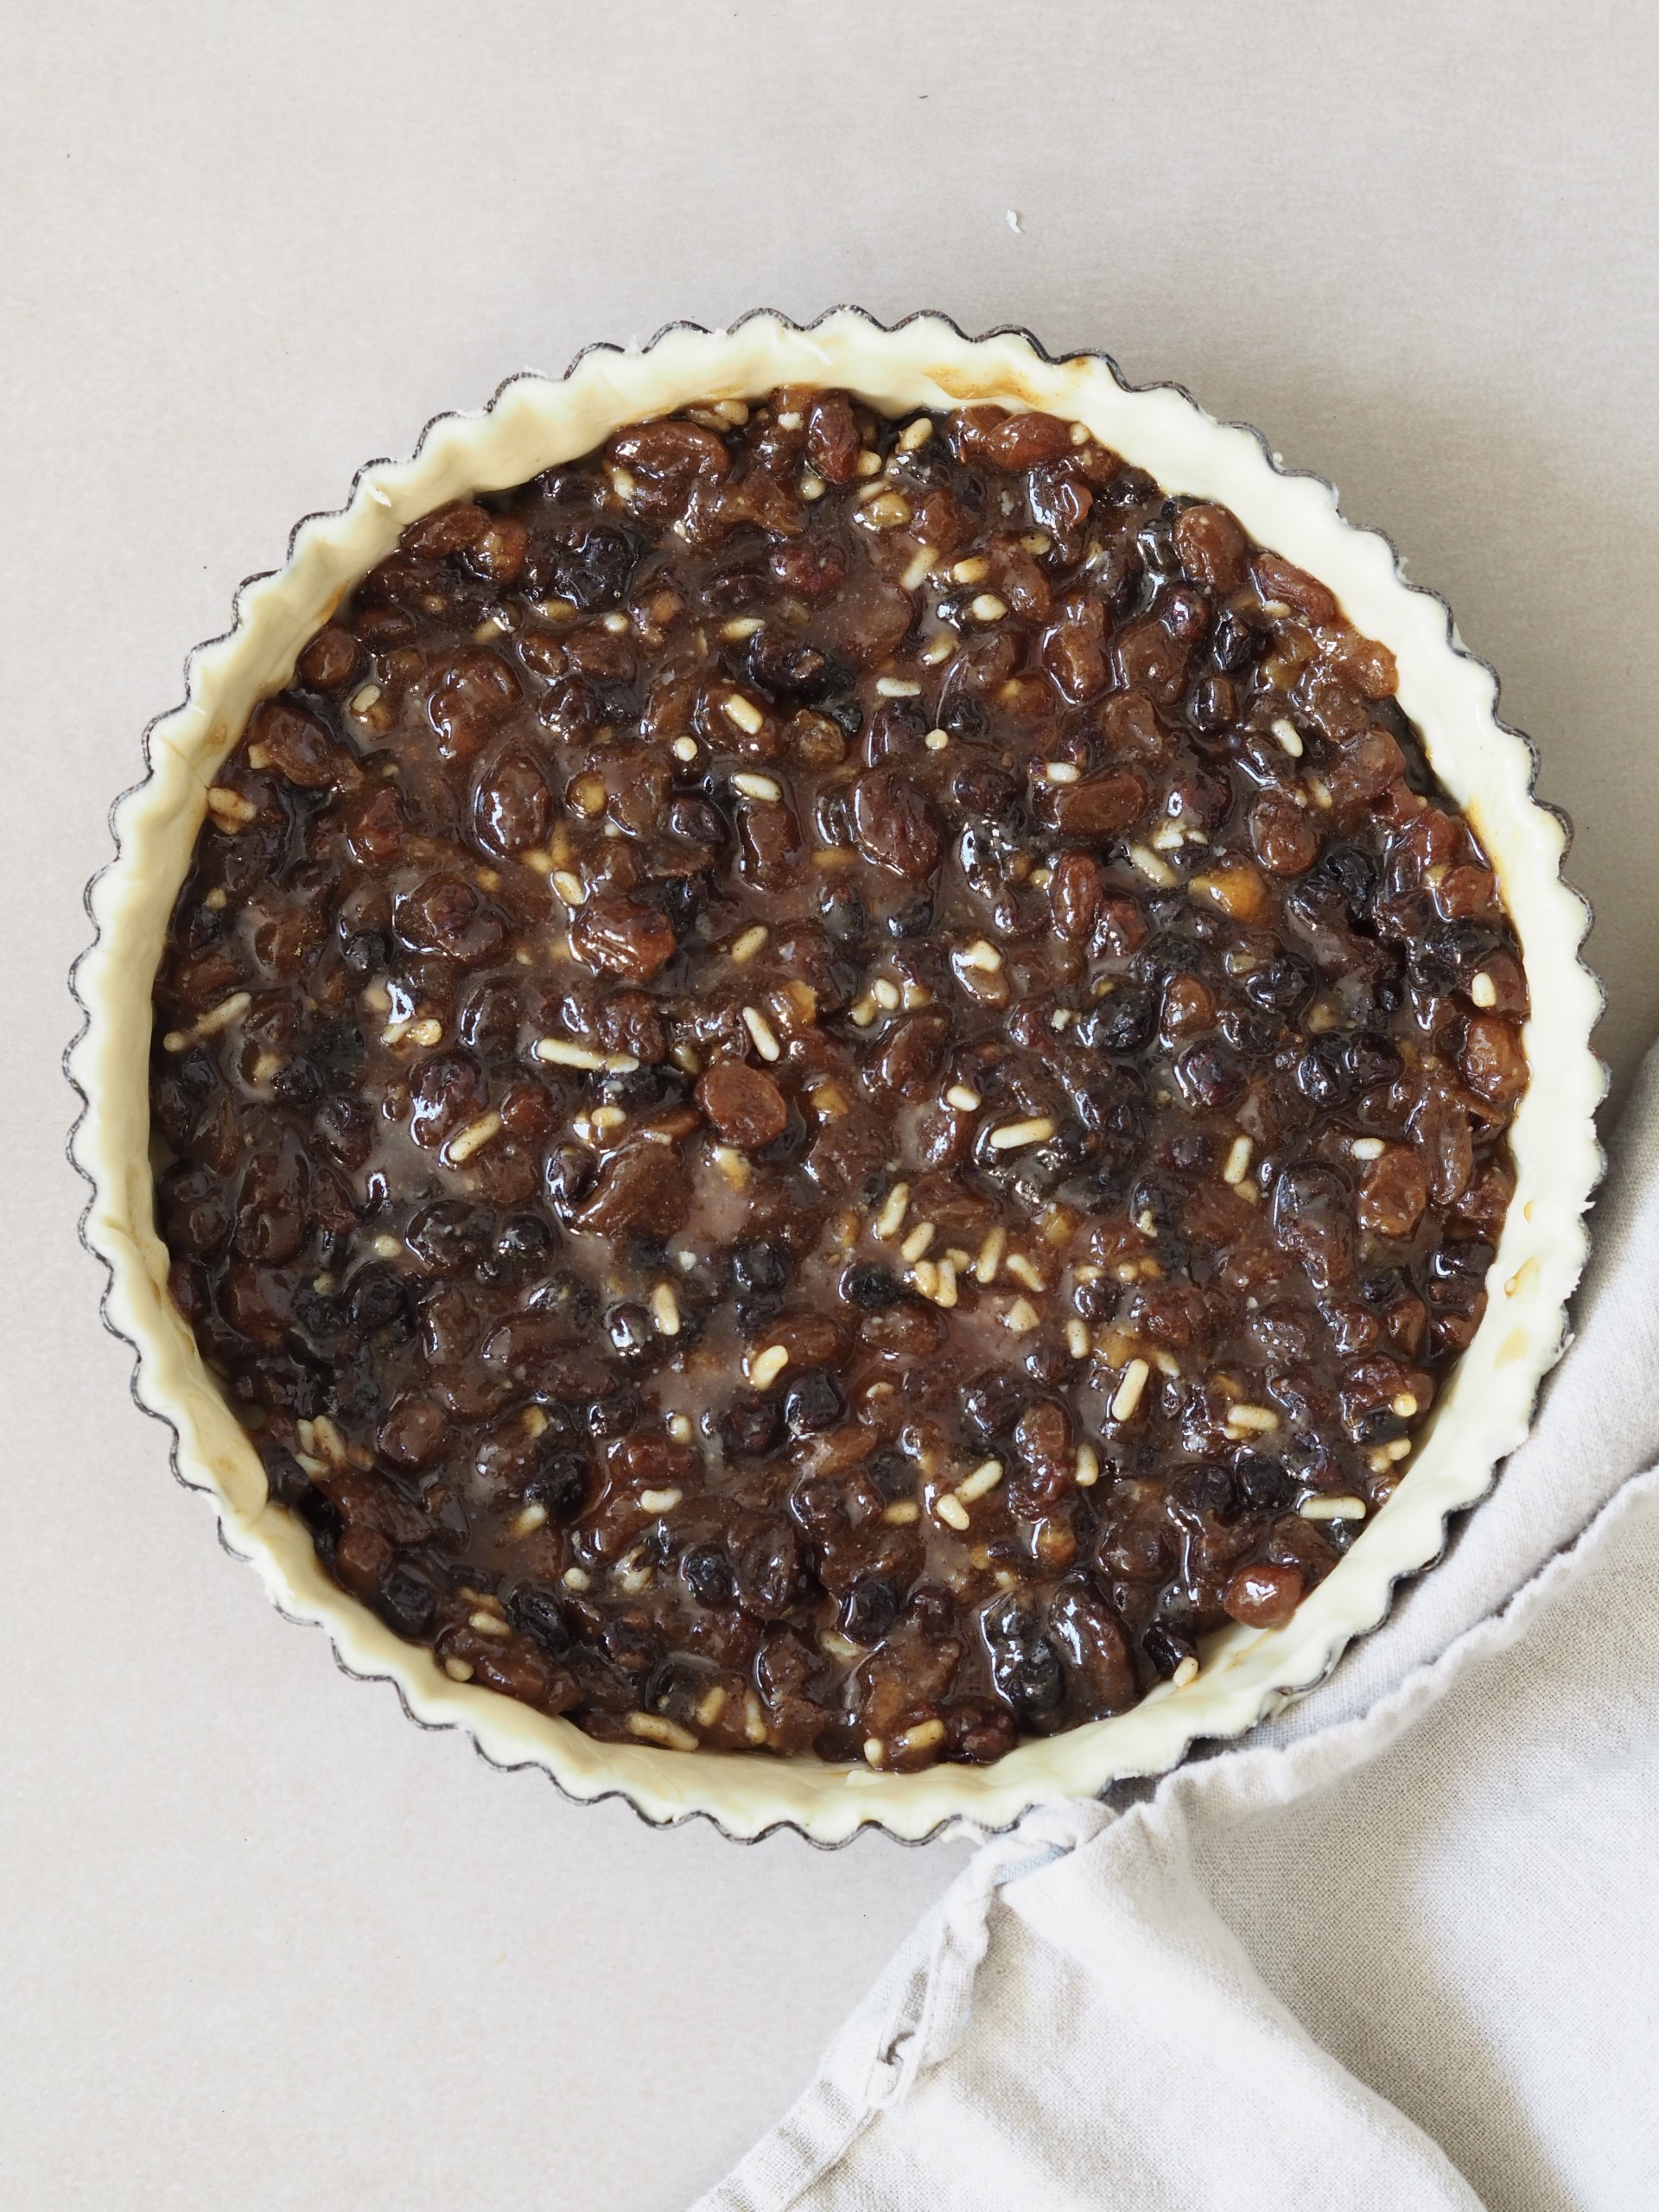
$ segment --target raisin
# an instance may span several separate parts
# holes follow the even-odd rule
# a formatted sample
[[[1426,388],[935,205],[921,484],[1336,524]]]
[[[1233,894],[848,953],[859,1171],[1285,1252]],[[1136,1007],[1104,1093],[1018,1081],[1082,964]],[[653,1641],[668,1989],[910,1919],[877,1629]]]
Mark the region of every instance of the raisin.
[[[1031,1615],[1014,1601],[1004,1601],[988,1610],[982,1624],[989,1650],[991,1681],[998,1693],[1019,1716],[1028,1719],[1048,1714],[1062,1702],[1066,1682],[1059,1656]]]
[[[1319,835],[1306,812],[1281,794],[1268,792],[1258,800],[1250,815],[1250,835],[1253,848],[1263,868],[1274,876],[1287,877],[1300,874],[1311,868],[1320,855]]]
[[[1470,1020],[1460,1058],[1463,1077],[1470,1089],[1491,1108],[1506,1112],[1519,1097],[1527,1083],[1526,1064],[1516,1025],[1494,1014],[1478,1014]]]
[[[1274,1184],[1272,1213],[1274,1231],[1281,1245],[1300,1260],[1317,1291],[1327,1292],[1347,1281],[1352,1271],[1352,1201],[1345,1184],[1334,1171],[1310,1164],[1285,1168]]]
[[[247,742],[260,748],[270,769],[290,784],[307,790],[327,789],[356,781],[358,772],[349,754],[315,716],[290,702],[281,698],[266,701],[256,709],[248,726]]]
[[[1152,991],[1141,984],[1124,984],[1107,996],[1076,1026],[1080,1042],[1097,1051],[1127,1053],[1137,1051],[1151,1039],[1158,1023],[1158,1001]]]
[[[962,1389],[960,1398],[963,1417],[970,1432],[990,1442],[1012,1432],[1027,1402],[1027,1392],[1013,1376],[1003,1370],[992,1370],[982,1373]]]
[[[585,902],[571,931],[571,944],[578,957],[592,968],[630,978],[646,979],[656,974],[674,955],[677,944],[673,929],[662,913],[622,894],[607,893]]]
[[[1414,1153],[1404,1147],[1392,1147],[1366,1166],[1357,1195],[1357,1213],[1361,1226],[1383,1236],[1406,1238],[1414,1233],[1428,1203],[1427,1180],[1423,1166]]]
[[[734,1604],[737,1592],[736,1581],[730,1561],[720,1547],[704,1544],[690,1549],[682,1555],[678,1570],[686,1587],[696,1604],[705,1609],[722,1609]]]
[[[303,686],[315,691],[329,691],[340,690],[353,677],[360,664],[361,652],[358,640],[346,629],[330,624],[316,633],[300,654],[296,672]]]
[[[527,747],[517,745],[501,753],[474,788],[474,819],[476,836],[486,849],[506,858],[517,857],[544,841],[552,818],[552,793],[537,761]]]
[[[696,1099],[723,1141],[746,1150],[759,1150],[782,1135],[790,1117],[787,1103],[776,1084],[764,1073],[740,1061],[720,1061],[702,1077],[696,1087]]]
[[[1176,518],[1172,533],[1174,549],[1185,573],[1198,583],[1223,594],[1236,590],[1243,577],[1249,554],[1248,540],[1235,518],[1224,507],[1197,505],[1183,509]]]
[[[861,442],[851,405],[842,394],[823,394],[814,400],[807,417],[807,454],[811,466],[817,474],[833,485],[850,482],[856,474]]]
[[[938,863],[941,848],[938,829],[931,806],[912,784],[888,770],[873,770],[860,777],[853,791],[853,827],[858,847],[867,859],[905,878],[917,880],[930,874]]]
[[[1262,1564],[1241,1567],[1228,1582],[1221,1603],[1230,1618],[1255,1629],[1275,1629],[1286,1625],[1294,1615],[1304,1592],[1304,1576],[1294,1566]]]
[[[889,1582],[873,1576],[855,1585],[843,1602],[841,1613],[841,1630],[853,1641],[868,1646],[878,1643],[889,1633],[898,1618],[902,1602],[901,1593]]]
[[[511,667],[497,655],[483,649],[472,649],[454,655],[438,669],[427,693],[427,711],[438,738],[438,753],[443,760],[467,760],[476,753],[492,733],[505,721],[523,697],[522,687]]]
[[[1087,839],[1107,839],[1129,829],[1143,817],[1150,802],[1150,788],[1145,778],[1135,770],[1115,770],[1076,783],[1055,787],[1052,804],[1056,824],[1063,835]]]
[[[396,910],[397,931],[404,943],[416,951],[439,955],[465,967],[479,965],[497,957],[506,944],[508,931],[505,918],[480,895],[475,887],[457,875],[445,873],[430,875],[399,901]]]
[[[1052,415],[1033,410],[1009,415],[979,434],[974,441],[974,454],[996,468],[1017,470],[1058,460],[1071,449],[1069,425]]]

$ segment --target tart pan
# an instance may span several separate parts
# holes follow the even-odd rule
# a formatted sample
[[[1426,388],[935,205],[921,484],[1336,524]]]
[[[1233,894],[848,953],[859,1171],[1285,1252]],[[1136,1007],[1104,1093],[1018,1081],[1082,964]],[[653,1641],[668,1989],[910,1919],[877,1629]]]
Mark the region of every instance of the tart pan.
[[[92,1186],[82,1238],[109,1270],[105,1320],[136,1351],[135,1398],[172,1429],[177,1476],[213,1497],[226,1547],[253,1565],[285,1615],[324,1627],[346,1671],[395,1683],[408,1713],[423,1726],[464,1728],[493,1764],[541,1766],[573,1800],[620,1796],[656,1825],[706,1815],[731,1838],[753,1840],[782,1826],[831,1846],[870,1826],[915,1842],[956,1824],[999,1830],[1033,1807],[1086,1796],[1177,1764],[1196,1738],[1230,1739],[1324,1676],[1348,1642],[1382,1621],[1395,1584],[1440,1554],[1448,1516],[1478,1500],[1527,1431],[1539,1382],[1563,1349],[1565,1306],[1587,1254],[1583,1214],[1602,1165],[1592,1123],[1605,1076],[1589,1044],[1601,993],[1579,957],[1589,910],[1560,878],[1567,824],[1532,796],[1536,761],[1529,741],[1499,721],[1494,672],[1462,649],[1444,602],[1406,582],[1390,543],[1344,520],[1328,483],[1283,469],[1253,429],[1217,423],[1178,387],[1131,388],[1102,353],[1052,359],[1027,333],[1002,329],[973,340],[941,316],[920,314],[890,329],[849,308],[804,327],[762,312],[723,332],[673,324],[644,348],[589,347],[562,379],[515,376],[480,413],[435,417],[408,461],[366,466],[343,509],[297,524],[284,567],[240,587],[232,629],[189,656],[186,700],[146,733],[147,775],[113,809],[117,854],[86,894],[97,936],[73,976],[86,1023],[67,1064],[84,1103],[72,1155]],[[168,916],[204,817],[207,790],[257,702],[287,684],[303,642],[419,515],[470,492],[509,487],[600,445],[616,427],[699,400],[754,397],[785,381],[847,387],[887,413],[986,401],[1074,418],[1166,488],[1230,506],[1253,537],[1331,586],[1351,623],[1395,654],[1400,706],[1421,733],[1432,766],[1484,844],[1522,945],[1533,1012],[1523,1034],[1531,1077],[1510,1129],[1517,1185],[1488,1281],[1489,1307],[1398,1490],[1284,1628],[1224,1630],[1208,1643],[1195,1681],[1160,1686],[1131,1711],[1018,1747],[988,1768],[948,1764],[900,1776],[817,1761],[597,1742],[572,1724],[444,1675],[429,1650],[405,1643],[325,1575],[302,1523],[268,1500],[262,1464],[165,1291],[168,1256],[154,1224],[148,1095],[151,989]]]

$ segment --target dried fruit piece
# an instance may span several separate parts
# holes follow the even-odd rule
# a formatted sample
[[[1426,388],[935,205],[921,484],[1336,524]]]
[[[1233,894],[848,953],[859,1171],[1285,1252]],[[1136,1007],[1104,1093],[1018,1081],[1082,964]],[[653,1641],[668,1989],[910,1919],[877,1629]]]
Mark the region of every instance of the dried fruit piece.
[[[858,847],[868,859],[911,880],[920,880],[932,873],[940,858],[940,838],[933,810],[918,789],[906,779],[888,770],[872,770],[859,778],[853,790],[852,823]]]
[[[571,928],[571,944],[578,957],[592,968],[631,978],[645,979],[652,976],[671,958],[677,946],[672,926],[661,912],[619,893],[606,893],[589,899],[582,909]]]
[[[780,1137],[789,1121],[789,1107],[776,1084],[765,1073],[741,1061],[719,1061],[698,1081],[696,1099],[723,1141],[747,1150],[758,1150]]]

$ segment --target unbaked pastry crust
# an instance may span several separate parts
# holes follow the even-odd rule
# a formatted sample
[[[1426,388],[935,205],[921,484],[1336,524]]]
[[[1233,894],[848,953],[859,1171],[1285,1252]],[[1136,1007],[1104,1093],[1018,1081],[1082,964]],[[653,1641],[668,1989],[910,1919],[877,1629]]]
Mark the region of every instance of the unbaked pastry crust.
[[[68,1064],[86,1103],[73,1154],[94,1188],[83,1235],[111,1271],[105,1314],[137,1351],[136,1397],[172,1427],[180,1478],[212,1494],[228,1548],[253,1563],[283,1612],[324,1627],[348,1672],[391,1680],[416,1721],[466,1729],[493,1763],[540,1765],[574,1799],[620,1795],[655,1823],[703,1815],[742,1840],[785,1824],[831,1845],[872,1824],[913,1841],[957,1821],[995,1830],[1038,1804],[1093,1795],[1115,1780],[1164,1771],[1198,1738],[1229,1739],[1323,1676],[1348,1641],[1382,1619],[1395,1583],[1439,1556],[1448,1515],[1478,1500],[1528,1427],[1538,1383],[1563,1347],[1565,1305],[1586,1256],[1583,1213],[1601,1166],[1592,1122],[1605,1075],[1589,1045],[1600,991],[1579,957],[1588,910],[1560,879],[1564,822],[1534,799],[1531,747],[1498,721],[1493,673],[1461,650],[1442,601],[1406,584],[1388,541],[1344,521],[1328,484],[1281,470],[1254,431],[1216,423],[1177,388],[1128,389],[1102,355],[1050,360],[1025,334],[1005,330],[973,341],[941,317],[921,315],[890,330],[846,308],[804,329],[763,313],[724,333],[672,326],[644,350],[589,349],[564,378],[514,378],[482,413],[436,418],[408,461],[370,465],[342,511],[300,524],[285,567],[243,587],[230,632],[191,656],[186,702],[148,732],[149,774],[114,810],[118,855],[88,893],[98,935],[75,976],[88,1021]],[[849,387],[886,412],[988,400],[1076,419],[1172,491],[1224,503],[1257,540],[1327,582],[1359,631],[1389,645],[1398,661],[1400,704],[1421,733],[1437,775],[1471,818],[1498,875],[1522,948],[1534,1012],[1524,1035],[1532,1076],[1510,1131],[1518,1183],[1489,1281],[1490,1306],[1398,1491],[1284,1629],[1221,1632],[1190,1685],[1162,1685],[1130,1712],[1020,1746],[988,1769],[952,1764],[902,1776],[769,1758],[599,1743],[572,1725],[442,1674],[429,1650],[404,1643],[324,1575],[303,1526],[267,1501],[262,1466],[164,1289],[168,1257],[155,1227],[147,1108],[150,998],[168,917],[204,817],[206,790],[256,702],[286,684],[303,642],[416,516],[473,490],[509,487],[600,444],[615,427],[700,399],[753,397],[784,381]]]

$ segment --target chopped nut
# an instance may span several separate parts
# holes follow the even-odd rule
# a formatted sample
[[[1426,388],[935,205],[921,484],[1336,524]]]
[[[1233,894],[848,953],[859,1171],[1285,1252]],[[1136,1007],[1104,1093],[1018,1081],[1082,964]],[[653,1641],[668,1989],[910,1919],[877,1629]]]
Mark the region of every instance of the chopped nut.
[[[752,1172],[747,1160],[741,1151],[733,1147],[722,1144],[715,1147],[713,1155],[716,1166],[728,1181],[735,1188],[741,1190],[748,1185]]]
[[[873,1226],[875,1236],[888,1241],[896,1235],[904,1220],[909,1200],[909,1185],[899,1181],[893,1185]]]
[[[770,1063],[776,1063],[780,1058],[782,1048],[774,1031],[760,1010],[751,1005],[742,1007],[742,1018],[757,1050],[764,1059]]]
[[[636,1711],[626,1715],[626,1726],[630,1732],[643,1740],[680,1752],[695,1751],[698,1747],[698,1738],[690,1732],[661,1715]]]
[[[1001,1126],[989,1133],[988,1142],[993,1150],[1001,1151],[1020,1148],[1046,1141],[1055,1135],[1055,1124],[1049,1116],[1037,1116]]]
[[[1136,1357],[1130,1360],[1124,1370],[1109,1407],[1111,1419],[1124,1423],[1133,1417],[1140,1404],[1151,1370],[1145,1358]]]
[[[605,1054],[565,1039],[550,1037],[538,1039],[534,1048],[537,1057],[547,1063],[588,1071],[601,1071],[605,1065]]]
[[[460,1166],[489,1143],[499,1134],[503,1125],[500,1113],[491,1110],[472,1121],[449,1139],[444,1148],[444,1155],[451,1166]]]
[[[1001,1460],[988,1459],[978,1465],[964,1480],[957,1485],[955,1495],[963,1504],[971,1503],[996,1487],[1003,1479],[1004,1469]]]
[[[227,787],[213,786],[207,793],[207,806],[222,827],[242,826],[257,819],[258,811],[256,805],[239,793]]]
[[[1159,855],[1144,842],[1130,846],[1128,857],[1137,871],[1160,888],[1174,888],[1179,882],[1179,876]]]
[[[981,1247],[974,1265],[975,1279],[979,1284],[988,1286],[995,1281],[1007,1249],[1007,1231],[1000,1224],[988,1231]]]
[[[990,974],[998,972],[1003,965],[1002,955],[1000,950],[982,938],[959,951],[954,956],[960,965],[970,969]]]
[[[1228,1408],[1225,1424],[1230,1428],[1248,1433],[1268,1433],[1278,1429],[1281,1424],[1279,1415],[1270,1408],[1249,1403],[1235,1403]]]
[[[761,710],[742,694],[734,692],[727,695],[721,702],[722,712],[734,725],[747,734],[755,734],[763,728],[765,717]]]
[[[734,773],[730,779],[733,788],[744,797],[759,803],[776,803],[781,799],[782,793],[780,785],[772,777],[745,772]]]

